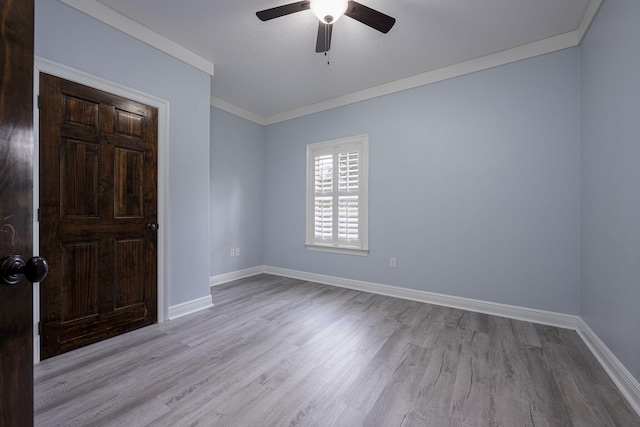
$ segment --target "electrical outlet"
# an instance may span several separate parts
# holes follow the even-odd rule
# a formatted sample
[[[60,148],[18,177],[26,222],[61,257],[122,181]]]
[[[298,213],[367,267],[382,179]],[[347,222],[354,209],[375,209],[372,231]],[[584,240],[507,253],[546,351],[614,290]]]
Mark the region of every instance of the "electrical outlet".
[[[240,248],[235,248],[235,255],[236,257],[240,256]]]
[[[230,250],[230,256],[233,257],[235,256],[235,250],[236,249],[232,248]]]
[[[397,264],[396,259],[395,257],[391,257],[390,260],[390,267],[396,267]]]

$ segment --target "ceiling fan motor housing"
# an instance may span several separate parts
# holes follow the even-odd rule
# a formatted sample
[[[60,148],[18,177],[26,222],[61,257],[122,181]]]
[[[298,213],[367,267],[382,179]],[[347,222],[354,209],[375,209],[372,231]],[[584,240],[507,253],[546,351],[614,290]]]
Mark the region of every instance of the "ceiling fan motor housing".
[[[310,7],[315,16],[322,22],[326,24],[331,24],[337,21],[345,12],[348,6],[348,0],[311,0]]]

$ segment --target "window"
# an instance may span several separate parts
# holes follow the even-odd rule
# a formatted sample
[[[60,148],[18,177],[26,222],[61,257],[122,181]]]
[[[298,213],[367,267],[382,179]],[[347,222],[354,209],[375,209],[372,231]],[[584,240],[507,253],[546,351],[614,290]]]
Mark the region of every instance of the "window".
[[[352,254],[366,256],[368,251],[368,135],[352,137],[307,145],[307,203],[306,218],[307,222],[306,243],[308,249]]]

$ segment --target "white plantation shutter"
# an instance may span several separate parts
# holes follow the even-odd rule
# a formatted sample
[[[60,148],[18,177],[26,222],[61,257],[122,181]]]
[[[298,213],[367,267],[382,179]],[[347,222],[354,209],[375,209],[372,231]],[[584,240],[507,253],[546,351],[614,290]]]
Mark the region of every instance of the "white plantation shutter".
[[[333,226],[334,222],[333,213],[334,171],[333,158],[333,154],[318,154],[314,160],[315,167],[314,184],[315,191],[314,210],[314,236],[321,241],[329,241],[333,239]]]
[[[359,165],[360,153],[357,151],[349,152],[338,152],[338,210],[337,214],[338,224],[338,238],[339,242],[349,245],[351,243],[358,245],[359,235],[359,213],[358,209],[359,195]]]
[[[314,250],[319,248],[351,252],[355,251],[366,252],[368,248],[367,229],[367,171],[368,137],[362,136],[320,143],[309,144],[307,149],[308,163],[307,204],[307,246]]]

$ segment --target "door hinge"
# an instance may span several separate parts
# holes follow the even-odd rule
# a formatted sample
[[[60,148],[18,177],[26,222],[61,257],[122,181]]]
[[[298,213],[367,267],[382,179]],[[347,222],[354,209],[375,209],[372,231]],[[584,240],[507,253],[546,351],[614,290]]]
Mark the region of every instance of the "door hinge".
[[[41,99],[40,95],[37,95],[37,108],[40,109],[41,107]]]
[[[42,335],[42,326],[41,322],[38,322],[37,327],[38,335]]]
[[[40,222],[41,220],[41,211],[39,207],[37,210],[37,222]]]

